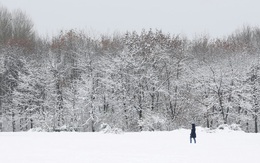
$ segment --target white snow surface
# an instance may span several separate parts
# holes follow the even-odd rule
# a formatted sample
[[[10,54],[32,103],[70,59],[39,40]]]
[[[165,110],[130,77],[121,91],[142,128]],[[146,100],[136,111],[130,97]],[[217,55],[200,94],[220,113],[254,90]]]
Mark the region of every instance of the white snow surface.
[[[245,133],[241,131],[232,131],[227,129],[221,130],[215,130],[211,131],[203,128],[197,127],[197,144],[190,144],[189,139],[190,130],[182,129],[169,132],[151,132],[129,133],[116,134],[99,132],[100,133],[87,133],[65,132],[54,133],[38,132],[0,133],[0,138],[1,142],[0,149],[1,163],[192,163],[242,163],[246,162],[251,163],[260,163],[260,158],[259,154],[260,148],[260,135],[252,133]]]

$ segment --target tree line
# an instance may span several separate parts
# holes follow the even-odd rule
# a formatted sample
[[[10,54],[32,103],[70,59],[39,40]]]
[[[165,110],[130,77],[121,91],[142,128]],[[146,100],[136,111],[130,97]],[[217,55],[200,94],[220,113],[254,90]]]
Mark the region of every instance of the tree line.
[[[178,35],[168,34],[156,29],[119,33],[112,35],[100,35],[92,37],[84,31],[76,30],[62,31],[51,38],[38,37],[31,20],[24,12],[18,10],[11,12],[4,7],[0,7],[0,125],[1,131],[26,131],[33,128],[41,128],[47,131],[57,131],[64,130],[68,131],[91,132],[100,131],[101,124],[107,124],[113,128],[119,128],[125,131],[154,131],[171,130],[182,127],[189,127],[191,123],[210,128],[215,128],[223,124],[237,124],[246,132],[258,132],[259,123],[260,75],[259,53],[260,49],[260,28],[247,26],[224,38],[214,38],[204,35],[191,39]]]

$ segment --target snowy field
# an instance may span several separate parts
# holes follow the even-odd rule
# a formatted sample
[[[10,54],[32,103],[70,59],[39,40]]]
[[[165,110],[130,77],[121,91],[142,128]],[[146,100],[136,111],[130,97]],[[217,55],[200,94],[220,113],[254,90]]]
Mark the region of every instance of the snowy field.
[[[95,133],[68,133],[64,132],[58,133],[31,132],[9,133],[0,133],[0,139],[1,143],[0,148],[0,163],[246,163],[260,163],[260,134],[246,133],[240,131],[220,130],[210,131],[197,127],[197,144],[189,144],[189,136],[190,130],[183,129],[169,132],[152,132],[130,133],[115,134]]]

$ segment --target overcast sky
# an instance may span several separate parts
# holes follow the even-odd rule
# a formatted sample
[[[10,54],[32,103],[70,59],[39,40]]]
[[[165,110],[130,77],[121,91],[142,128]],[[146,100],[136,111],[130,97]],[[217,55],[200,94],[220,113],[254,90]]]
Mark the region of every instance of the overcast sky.
[[[260,0],[0,0],[1,4],[11,10],[20,9],[26,12],[32,19],[39,34],[44,35],[51,35],[56,34],[59,30],[74,29],[92,30],[98,33],[112,33],[115,31],[130,31],[135,30],[139,31],[143,28],[156,28],[172,34],[182,34],[189,37],[193,37],[200,34],[208,34],[213,37],[220,37],[231,33],[245,25],[257,26],[260,25]]]

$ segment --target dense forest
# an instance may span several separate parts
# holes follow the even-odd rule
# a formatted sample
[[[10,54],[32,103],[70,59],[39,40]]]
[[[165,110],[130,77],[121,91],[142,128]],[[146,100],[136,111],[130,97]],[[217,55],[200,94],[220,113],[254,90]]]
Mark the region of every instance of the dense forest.
[[[215,128],[223,124],[237,124],[246,132],[258,132],[260,107],[260,28],[246,26],[223,38],[211,38],[205,34],[193,39],[189,39],[181,35],[167,34],[160,30],[152,29],[139,32],[134,31],[109,35],[101,35],[91,36],[88,32],[77,30],[62,31],[58,34],[50,38],[38,36],[32,20],[21,10],[11,11],[4,7],[0,7],[0,131],[25,131],[35,128],[40,128],[46,131],[61,131],[96,132],[101,130],[102,126],[108,125],[112,128],[118,128],[125,132],[142,131],[167,131],[183,127],[190,127],[191,123],[210,128]]]

